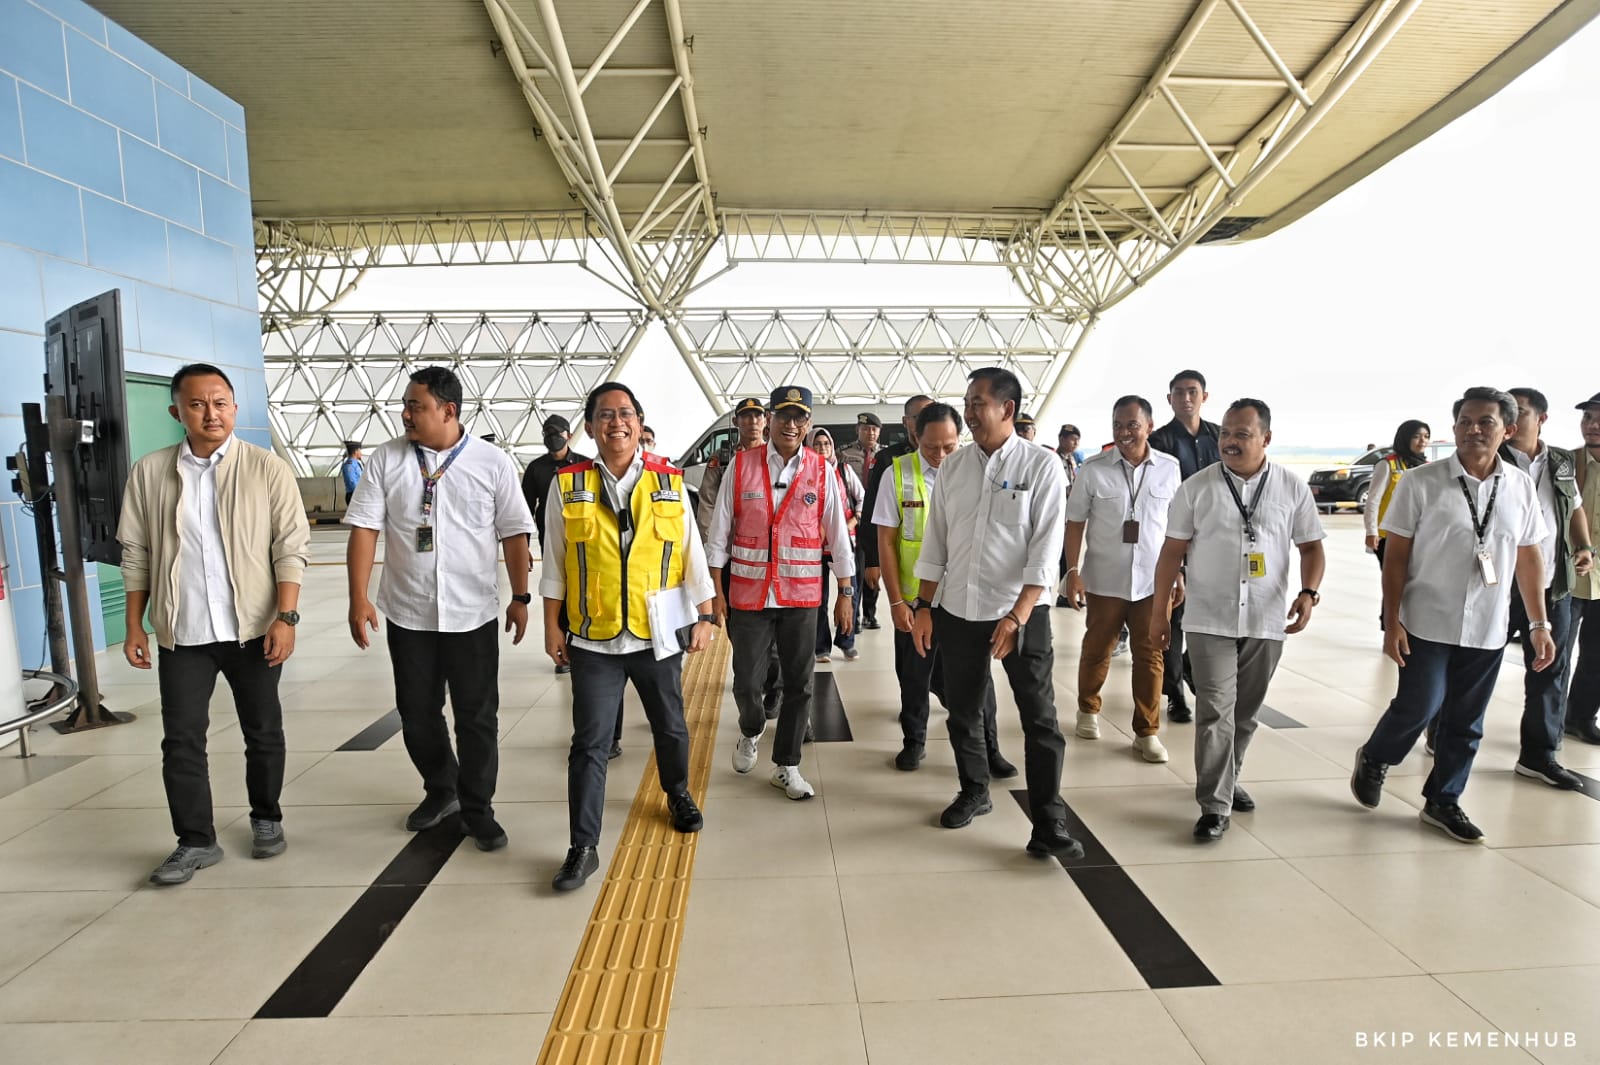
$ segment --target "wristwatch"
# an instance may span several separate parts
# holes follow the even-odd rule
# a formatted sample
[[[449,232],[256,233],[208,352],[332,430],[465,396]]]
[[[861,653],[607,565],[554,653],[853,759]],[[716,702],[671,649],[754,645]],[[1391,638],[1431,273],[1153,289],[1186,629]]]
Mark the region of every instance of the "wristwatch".
[[[1320,594],[1316,589],[1304,588],[1298,594],[1304,596],[1309,596],[1312,600],[1314,606],[1320,604]]]
[[[300,614],[293,609],[288,611],[282,611],[277,614],[277,620],[281,621],[291,627],[296,626],[300,619]]]
[[[697,615],[697,623],[703,622],[704,623],[716,624],[716,615],[703,613]]]
[[[1551,630],[1551,623],[1547,620],[1540,621],[1536,620],[1531,620],[1528,624],[1529,631],[1546,630]]]
[[[838,595],[846,597],[853,597],[853,589],[851,585],[841,583],[838,587]]]
[[[525,593],[521,594],[513,594],[511,597],[512,602],[526,605],[531,604],[533,598],[531,593]]]
[[[911,607],[913,614],[920,609],[931,608],[930,602],[918,597],[907,601],[907,605]]]

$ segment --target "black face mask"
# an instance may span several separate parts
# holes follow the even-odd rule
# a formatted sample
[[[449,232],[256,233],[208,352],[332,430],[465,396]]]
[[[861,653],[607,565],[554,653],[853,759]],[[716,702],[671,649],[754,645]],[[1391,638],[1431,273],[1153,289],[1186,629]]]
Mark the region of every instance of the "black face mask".
[[[553,453],[562,451],[567,445],[567,438],[565,434],[561,433],[549,433],[544,436],[544,444],[548,451]]]

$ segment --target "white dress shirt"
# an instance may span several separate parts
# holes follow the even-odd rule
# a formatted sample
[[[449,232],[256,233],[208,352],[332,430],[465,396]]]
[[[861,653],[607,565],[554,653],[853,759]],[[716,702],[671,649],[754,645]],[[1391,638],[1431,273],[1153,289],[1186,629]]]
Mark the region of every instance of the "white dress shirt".
[[[559,475],[551,484],[545,510],[545,552],[542,560],[539,593],[542,598],[566,601],[565,565],[566,557],[565,523],[562,508],[562,483]],[[714,599],[714,590],[694,515],[685,500],[682,582],[694,603],[702,603]],[[595,460],[612,514],[629,508],[633,492],[644,470],[642,452],[636,452],[632,462],[621,478],[616,478],[602,460]],[[640,638],[624,628],[616,639],[605,641],[591,641],[572,634],[571,645],[598,653],[626,654],[653,649],[651,640]],[[632,521],[619,531],[621,553],[626,556],[634,538]]]
[[[1540,544],[1546,534],[1531,477],[1498,459],[1489,477],[1480,481],[1467,474],[1455,453],[1446,460],[1433,462],[1408,472],[1398,483],[1381,526],[1384,532],[1413,540],[1399,611],[1400,622],[1409,633],[1433,642],[1477,649],[1494,649],[1506,645],[1511,588],[1519,547]],[[1498,481],[1498,492],[1485,534],[1498,584],[1485,585],[1476,559],[1477,540],[1460,477],[1465,479],[1482,521]]]
[[[1189,541],[1183,628],[1187,631],[1226,637],[1285,640],[1290,582],[1299,589],[1299,567],[1291,548],[1325,538],[1308,485],[1289,472],[1268,462],[1251,478],[1242,481],[1219,462],[1206,467],[1181,484],[1169,509],[1167,537]],[[1224,478],[1230,477],[1246,509],[1253,507],[1254,544],[1246,535],[1244,520]],[[1265,575],[1249,577],[1249,557],[1253,552],[1264,556]]]
[[[831,570],[842,586],[855,574],[854,554],[841,500],[840,479],[825,461],[822,524],[825,554],[831,554]],[[732,529],[734,494],[739,490],[736,458],[724,473],[713,513],[706,549],[708,564],[715,568],[725,568],[730,557],[729,547]],[[765,447],[774,515],[780,506],[799,471],[801,457],[816,454],[803,447],[787,462],[770,442]],[[765,608],[778,608],[774,583],[768,590]]]
[[[1086,590],[1091,594],[1136,602],[1153,595],[1155,569],[1166,535],[1168,509],[1181,482],[1181,469],[1176,459],[1151,447],[1145,461],[1135,468],[1116,448],[1088,458],[1079,471],[1066,505],[1067,522],[1085,522],[1085,551],[1080,571]],[[1122,542],[1123,523],[1130,518],[1139,522],[1139,539],[1136,545]],[[1137,496],[1130,509],[1130,496]]]
[[[941,475],[931,490],[924,537],[915,572],[918,579],[940,582],[934,604],[967,621],[996,621],[1011,610],[1025,585],[1051,587],[1056,579],[1064,534],[1065,477],[1058,455],[1012,434],[994,454],[987,456],[975,443],[964,446],[943,461]]]
[[[1514,446],[1510,450],[1518,468],[1533,479],[1541,515],[1545,525],[1545,535],[1540,546],[1545,569],[1546,589],[1554,583],[1556,550],[1558,542],[1566,532],[1557,521],[1555,480],[1550,468],[1548,445],[1540,440],[1536,454],[1531,458]],[[1573,503],[1575,509],[1583,505],[1580,491],[1574,498]]]
[[[494,445],[468,436],[465,445],[436,485],[431,516],[425,519],[422,510],[423,477],[412,443],[400,436],[374,449],[343,520],[352,526],[383,531],[385,538],[384,564],[376,606],[392,623],[413,631],[470,632],[499,616],[498,561],[501,539],[533,533],[534,527],[514,460]],[[442,450],[420,449],[430,473],[435,472],[455,447]],[[433,528],[433,551],[419,551],[417,529],[426,524]]]
[[[216,469],[232,443],[232,434],[208,459],[194,456],[187,438],[180,444],[178,464],[183,487],[179,514],[178,606],[173,638],[177,645],[187,646],[238,641],[238,624],[235,600],[217,514],[216,495]]]

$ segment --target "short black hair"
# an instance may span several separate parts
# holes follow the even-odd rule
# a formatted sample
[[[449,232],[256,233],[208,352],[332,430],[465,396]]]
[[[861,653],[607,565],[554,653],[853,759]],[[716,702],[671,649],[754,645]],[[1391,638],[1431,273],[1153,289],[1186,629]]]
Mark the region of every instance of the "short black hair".
[[[968,375],[968,381],[983,381],[992,395],[1003,403],[1010,400],[1014,405],[1014,415],[1020,411],[1023,397],[1023,391],[1019,380],[1014,373],[1001,367],[984,367],[974,371]]]
[[[1131,394],[1122,396],[1114,402],[1112,410],[1113,416],[1118,409],[1131,404],[1135,404],[1139,406],[1147,420],[1153,420],[1153,409],[1151,403],[1141,396]]]
[[[641,423],[644,416],[644,410],[636,396],[629,386],[619,381],[606,381],[598,385],[588,393],[585,401],[584,416],[586,422],[592,422],[597,404],[598,396],[606,392],[620,390],[627,394]]]
[[[1526,400],[1530,408],[1541,414],[1547,414],[1549,409],[1548,400],[1544,393],[1536,389],[1528,387],[1518,387],[1506,390],[1511,396]]]
[[[347,457],[352,457],[357,453],[362,450],[362,443],[359,441],[347,441],[345,446]]]
[[[1199,370],[1185,369],[1176,373],[1169,383],[1169,391],[1174,388],[1180,381],[1192,379],[1198,382],[1203,392],[1208,388],[1205,376]]]
[[[1510,394],[1488,386],[1479,386],[1467,389],[1459,400],[1455,402],[1452,408],[1452,418],[1458,418],[1465,404],[1470,401],[1494,402],[1498,405],[1504,427],[1509,427],[1517,422],[1518,412],[1515,398]]]
[[[923,394],[918,394],[908,398],[903,404],[903,415],[910,415],[913,405],[923,401],[932,401],[931,397]]]
[[[937,422],[947,420],[953,422],[959,434],[963,429],[963,423],[961,415],[952,405],[940,402],[931,402],[917,414],[915,422],[915,431],[919,437],[928,427]]]
[[[653,437],[655,436],[655,432],[652,427],[647,424],[641,424],[641,433],[647,433]]]
[[[449,368],[442,366],[427,366],[411,374],[409,380],[413,383],[423,385],[439,404],[455,404],[458,422],[461,417],[464,396],[460,380]]]
[[[235,389],[225,372],[215,365],[204,363],[192,363],[182,366],[173,376],[170,383],[170,393],[172,400],[176,401],[183,382],[189,378],[203,376],[216,376],[222,379],[232,393]]]
[[[1240,398],[1231,403],[1227,409],[1228,412],[1250,409],[1255,410],[1258,415],[1261,427],[1265,431],[1271,431],[1271,411],[1269,406],[1262,400],[1250,398]]]

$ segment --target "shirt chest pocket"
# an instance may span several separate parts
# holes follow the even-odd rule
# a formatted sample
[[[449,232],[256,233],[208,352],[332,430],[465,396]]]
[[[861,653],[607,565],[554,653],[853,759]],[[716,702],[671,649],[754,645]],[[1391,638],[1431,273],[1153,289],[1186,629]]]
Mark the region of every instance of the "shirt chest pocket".
[[[1140,519],[1157,520],[1165,524],[1166,517],[1176,492],[1176,486],[1152,487],[1147,488],[1141,494],[1136,509]]]
[[[679,543],[684,540],[684,506],[681,500],[655,500],[650,504],[657,537],[664,541]]]
[[[597,504],[591,501],[564,502],[562,509],[562,514],[567,540],[574,543],[586,543],[595,539],[598,529]]]
[[[991,523],[1008,527],[1022,526],[1027,521],[1030,511],[1031,494],[1027,491],[1019,491],[1006,489],[994,493],[989,516]]]

